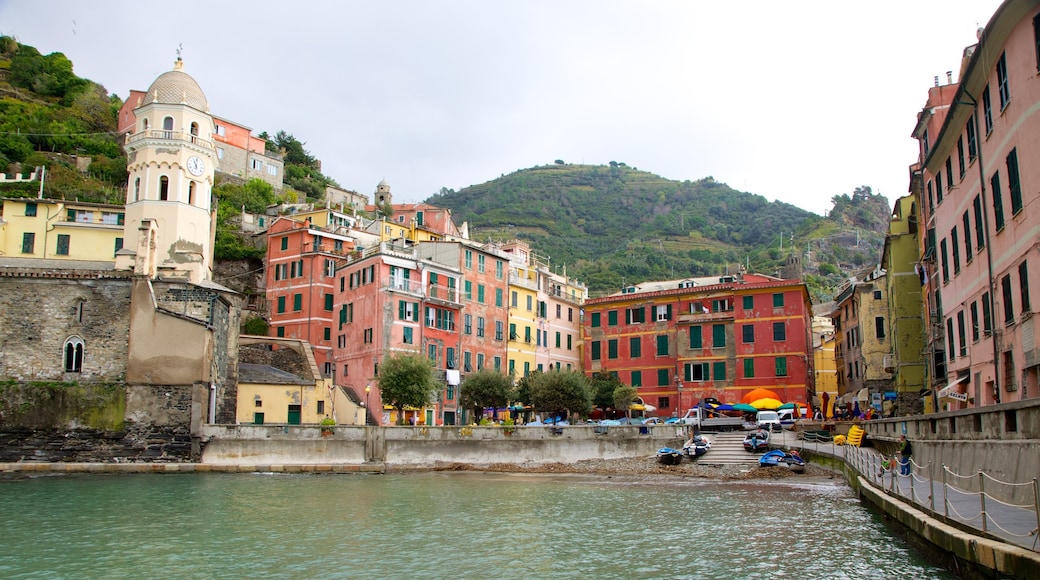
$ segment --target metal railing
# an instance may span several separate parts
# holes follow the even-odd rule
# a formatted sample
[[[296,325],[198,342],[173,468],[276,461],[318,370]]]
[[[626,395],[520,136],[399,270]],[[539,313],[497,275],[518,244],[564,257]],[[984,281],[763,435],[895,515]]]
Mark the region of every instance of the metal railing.
[[[863,448],[850,445],[834,445],[832,435],[817,432],[807,432],[799,435],[802,448],[842,459],[863,477],[889,494],[908,502],[938,519],[959,523],[1004,541],[1040,552],[1040,484],[1037,477],[1028,482],[1011,482],[1000,480],[982,471],[969,474],[956,474],[944,464],[936,466],[919,464],[909,457],[904,461],[894,456],[886,462],[886,457],[871,448]]]

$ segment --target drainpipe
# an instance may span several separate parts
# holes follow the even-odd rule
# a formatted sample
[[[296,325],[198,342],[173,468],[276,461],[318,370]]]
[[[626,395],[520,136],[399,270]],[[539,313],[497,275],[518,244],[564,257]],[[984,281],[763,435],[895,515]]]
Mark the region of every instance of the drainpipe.
[[[210,381],[209,386],[210,393],[209,394],[209,413],[208,422],[211,424],[215,424],[216,420],[216,401],[217,397],[216,392],[216,385]]]

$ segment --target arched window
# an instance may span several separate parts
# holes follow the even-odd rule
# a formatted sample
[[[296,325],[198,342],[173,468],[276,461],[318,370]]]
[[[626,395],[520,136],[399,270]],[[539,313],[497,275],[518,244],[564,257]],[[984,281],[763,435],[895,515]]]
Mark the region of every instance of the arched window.
[[[134,201],[139,201],[140,199],[141,181],[140,177],[136,177],[134,184]]]
[[[149,128],[149,122],[148,118],[143,118],[142,121],[142,131],[147,131]]]
[[[164,201],[168,200],[169,192],[169,178],[166,176],[161,176],[159,186],[159,199]]]
[[[188,197],[188,201],[189,205],[194,205],[195,201],[195,197],[196,181],[189,181]]]
[[[172,133],[174,126],[174,121],[172,117],[165,117],[163,120],[163,129],[164,133],[163,137],[168,139],[172,138]]]
[[[65,341],[64,350],[64,371],[68,373],[77,373],[82,372],[82,367],[84,351],[84,344],[83,340],[76,336],[72,336]]]
[[[190,126],[191,142],[197,142],[199,133],[199,126],[197,122],[192,122]]]

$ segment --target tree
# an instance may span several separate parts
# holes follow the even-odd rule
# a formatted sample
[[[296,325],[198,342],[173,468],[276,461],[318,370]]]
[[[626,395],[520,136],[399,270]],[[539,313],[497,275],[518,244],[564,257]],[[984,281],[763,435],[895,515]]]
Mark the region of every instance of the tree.
[[[509,377],[490,368],[484,368],[467,376],[460,389],[460,404],[463,408],[472,409],[474,418],[480,416],[482,409],[487,407],[496,408],[506,406],[514,392],[513,386]]]
[[[616,409],[624,409],[626,412],[626,416],[630,416],[631,406],[637,397],[637,389],[631,386],[623,385],[619,385],[613,392],[613,402]]]
[[[261,317],[253,317],[246,322],[243,327],[244,334],[256,336],[267,336],[269,329],[269,324]]]
[[[590,385],[593,395],[593,403],[596,408],[605,409],[609,407],[620,408],[615,406],[614,399],[614,390],[622,385],[619,379],[615,374],[604,371],[600,371],[593,374],[590,380]]]
[[[423,408],[431,402],[438,388],[432,377],[432,364],[427,358],[414,354],[398,354],[386,358],[380,366],[378,375],[381,400],[397,409],[398,424],[403,424],[404,415],[403,411],[404,407]]]
[[[587,415],[592,407],[592,395],[588,380],[581,372],[570,370],[554,370],[531,376],[531,384],[532,404],[537,410],[549,412],[566,411],[573,415]]]

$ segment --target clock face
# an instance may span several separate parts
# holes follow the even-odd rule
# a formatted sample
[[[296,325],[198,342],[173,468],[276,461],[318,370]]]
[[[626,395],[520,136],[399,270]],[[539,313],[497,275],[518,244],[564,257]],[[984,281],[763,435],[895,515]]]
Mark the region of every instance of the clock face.
[[[187,168],[189,172],[193,175],[198,176],[202,175],[205,170],[205,167],[203,162],[199,157],[193,156],[188,158],[187,163]]]

